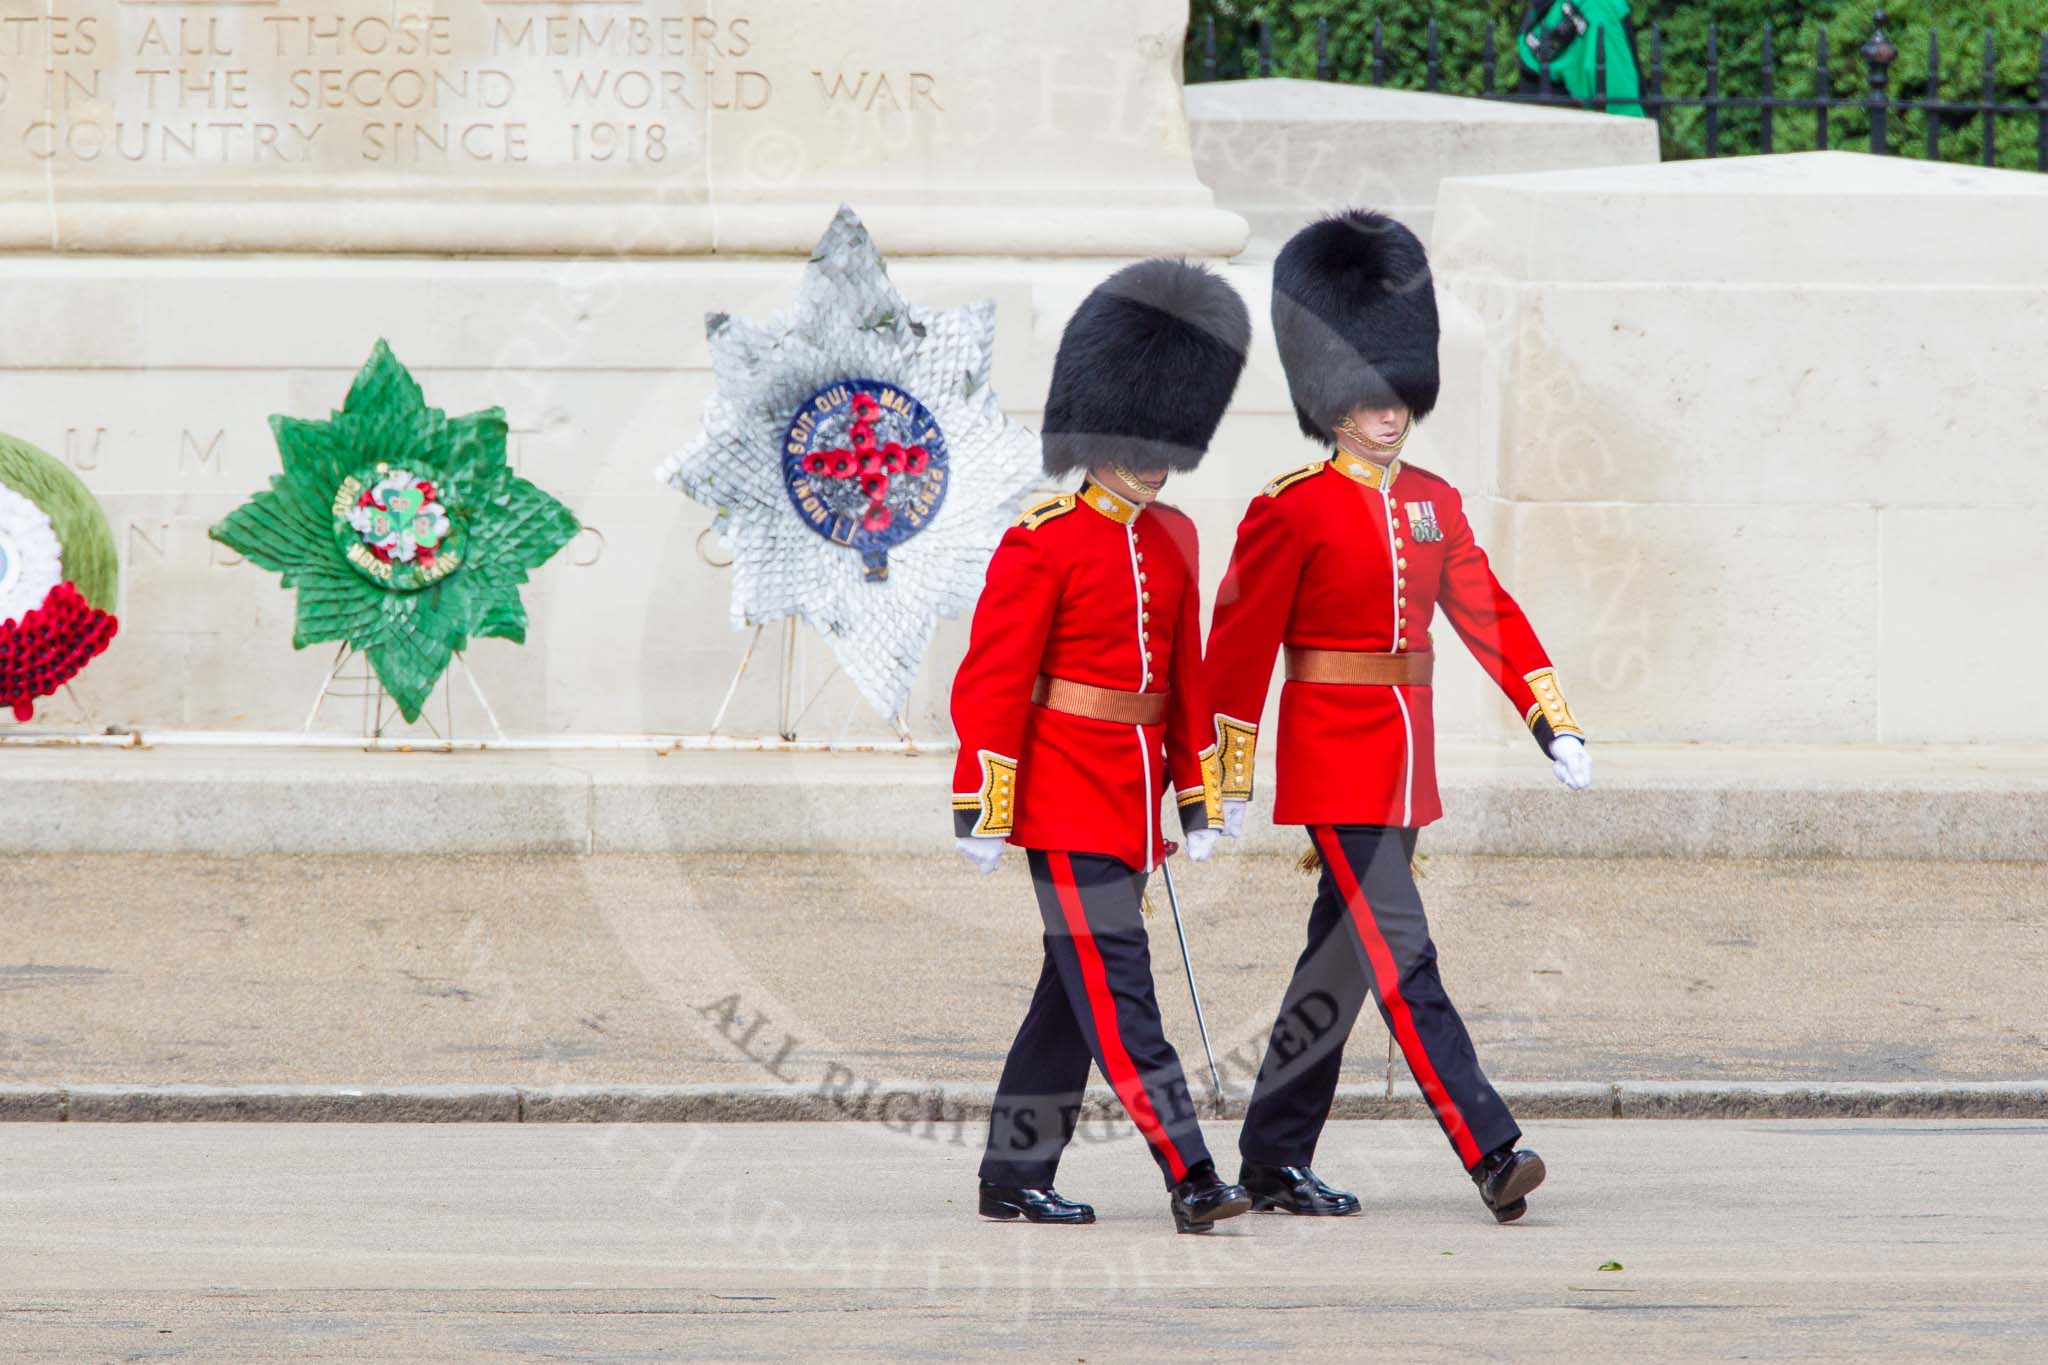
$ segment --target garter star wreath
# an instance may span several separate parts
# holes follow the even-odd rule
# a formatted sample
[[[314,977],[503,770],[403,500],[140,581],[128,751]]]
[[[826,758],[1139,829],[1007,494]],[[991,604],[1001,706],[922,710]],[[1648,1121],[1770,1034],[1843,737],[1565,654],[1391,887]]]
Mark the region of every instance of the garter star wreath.
[[[762,322],[715,312],[705,319],[716,391],[706,405],[701,438],[660,466],[657,478],[715,511],[714,526],[733,546],[731,620],[736,629],[796,616],[820,631],[863,696],[886,719],[900,714],[940,618],[973,606],[995,546],[1040,478],[1037,439],[1005,416],[990,384],[996,307],[989,300],[940,311],[909,304],[892,284],[879,251],[851,208],[841,207],[811,255],[790,308]]]
[[[562,503],[510,470],[505,453],[507,423],[498,407],[456,417],[426,406],[419,386],[380,339],[340,409],[325,422],[270,418],[284,469],[261,491],[208,533],[298,591],[294,648],[337,640],[364,654],[407,721],[415,721],[452,657],[478,635],[523,642],[527,620],[518,587],[580,530],[578,521]]]

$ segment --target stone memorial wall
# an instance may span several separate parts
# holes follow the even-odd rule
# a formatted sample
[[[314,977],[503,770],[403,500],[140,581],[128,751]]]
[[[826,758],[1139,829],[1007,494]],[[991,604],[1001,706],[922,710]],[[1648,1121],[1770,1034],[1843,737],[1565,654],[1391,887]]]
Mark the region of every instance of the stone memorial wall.
[[[1589,730],[1600,740],[1841,743],[2041,743],[2026,683],[2046,667],[2038,636],[2003,624],[2043,552],[2037,400],[2047,181],[2029,175],[1840,155],[1654,165],[1641,129],[1576,115],[1527,115],[1258,82],[1192,100],[1218,200],[1197,177],[1178,76],[1183,2],[1029,4],[444,0],[429,10],[345,0],[0,0],[0,429],[57,454],[103,501],[121,551],[120,635],[48,721],[249,733],[301,727],[333,651],[291,649],[292,595],[205,535],[278,469],[268,416],[325,417],[381,337],[450,413],[504,407],[513,467],[563,499],[585,528],[528,586],[528,645],[480,642],[470,660],[507,729],[523,735],[682,734],[708,726],[743,654],[708,510],[655,483],[655,466],[696,434],[711,385],[705,314],[769,315],[790,303],[802,261],[842,201],[860,212],[906,298],[928,307],[997,303],[993,387],[1017,420],[1036,425],[1061,327],[1085,291],[1127,258],[1158,253],[1218,258],[1257,319],[1255,351],[1211,458],[1170,493],[1201,525],[1204,593],[1214,594],[1244,502],[1270,477],[1319,453],[1298,435],[1265,322],[1269,263],[1246,245],[1248,212],[1268,245],[1294,220],[1385,187],[1388,205],[1429,226],[1445,326],[1443,399],[1411,453],[1462,486],[1504,579],[1526,602]],[[1518,722],[1443,630],[1439,733],[1526,745]],[[792,690],[815,703],[805,734],[887,735],[808,637]],[[1437,182],[1391,125],[1436,119],[1448,169],[1518,164],[1547,148],[1591,168]],[[966,630],[942,625],[908,709],[915,735],[946,738],[948,687]],[[771,643],[734,699],[731,729],[769,730],[781,704]],[[328,704],[316,729],[360,730],[355,703]]]

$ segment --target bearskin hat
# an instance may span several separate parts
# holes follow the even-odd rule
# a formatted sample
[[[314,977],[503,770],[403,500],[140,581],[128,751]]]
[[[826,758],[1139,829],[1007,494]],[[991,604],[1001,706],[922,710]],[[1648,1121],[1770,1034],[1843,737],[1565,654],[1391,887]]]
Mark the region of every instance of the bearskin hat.
[[[1225,412],[1243,368],[1250,341],[1250,319],[1242,299],[1226,281],[1203,267],[1180,260],[1153,258],[1122,268],[1092,290],[1066,325],[1056,356],[1041,434],[1044,470],[1055,476],[1113,461],[1134,469],[1193,469],[1200,462]]]
[[[1357,407],[1406,406],[1418,421],[1434,407],[1439,391],[1438,345],[1439,324],[1430,269],[1423,245],[1407,227],[1381,214],[1353,208],[1310,224],[1287,241],[1275,261],[1271,309],[1279,352],[1302,432],[1330,446],[1336,424]]]

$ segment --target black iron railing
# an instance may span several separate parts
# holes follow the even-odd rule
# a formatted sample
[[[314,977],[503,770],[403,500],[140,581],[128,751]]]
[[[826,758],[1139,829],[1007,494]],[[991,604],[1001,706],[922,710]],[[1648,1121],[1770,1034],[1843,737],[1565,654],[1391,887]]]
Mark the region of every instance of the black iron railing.
[[[1744,111],[1756,114],[1755,146],[1760,154],[1774,151],[1780,111],[1812,115],[1816,148],[1830,148],[1830,111],[1857,110],[1867,117],[1869,151],[1896,154],[1890,116],[1911,113],[1925,118],[1925,156],[1940,159],[1942,133],[1969,119],[1979,121],[1983,165],[1996,165],[2001,124],[2033,125],[2036,170],[2048,172],[2048,31],[2041,32],[2033,103],[1999,99],[1996,75],[1997,49],[1992,30],[1985,30],[1981,47],[1981,92],[1975,100],[1943,97],[1940,34],[1929,30],[1926,90],[1919,99],[1892,93],[1891,69],[1901,50],[1886,31],[1887,13],[1878,9],[1870,35],[1857,50],[1867,72],[1867,94],[1845,96],[1834,93],[1825,27],[1819,30],[1804,95],[1780,93],[1778,61],[1771,24],[1763,25],[1755,93],[1724,93],[1718,25],[1708,24],[1701,93],[1678,93],[1665,88],[1665,40],[1661,25],[1649,28],[1649,60],[1639,65],[1642,87],[1634,99],[1662,128],[1667,110],[1701,110],[1705,155],[1722,155],[1724,111]],[[1546,73],[1527,78],[1510,41],[1503,46],[1490,25],[1486,29],[1477,82],[1460,82],[1477,97],[1600,110],[1610,102],[1605,30],[1595,30],[1595,92],[1583,100],[1558,87]],[[1252,40],[1219,61],[1217,25],[1213,15],[1190,31],[1187,70],[1192,81],[1274,74],[1272,21],[1261,16],[1241,39]],[[1329,20],[1315,22],[1314,78],[1383,86],[1389,83],[1385,20],[1373,20],[1369,71],[1332,72]],[[1443,56],[1437,20],[1431,16],[1425,31],[1423,89],[1437,93],[1444,88]],[[1499,78],[1503,47],[1516,85],[1504,89]]]

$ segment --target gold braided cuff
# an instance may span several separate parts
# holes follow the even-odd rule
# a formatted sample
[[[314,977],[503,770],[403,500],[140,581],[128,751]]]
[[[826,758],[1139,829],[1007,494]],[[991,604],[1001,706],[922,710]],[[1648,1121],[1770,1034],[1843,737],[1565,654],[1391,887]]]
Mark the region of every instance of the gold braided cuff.
[[[1257,726],[1220,714],[1216,717],[1218,766],[1218,786],[1221,800],[1249,800],[1252,795]]]
[[[1539,719],[1545,721],[1554,735],[1568,734],[1584,738],[1583,734],[1559,688],[1554,668],[1543,668],[1524,675],[1536,699],[1525,714],[1525,722],[1533,732]]]
[[[976,793],[953,793],[952,805],[958,824],[966,824],[969,816],[973,822],[965,832],[974,836],[1007,836],[1013,832],[1017,760],[982,750],[979,754],[983,778],[981,790]]]

